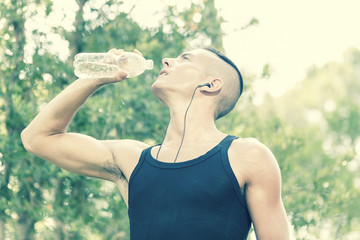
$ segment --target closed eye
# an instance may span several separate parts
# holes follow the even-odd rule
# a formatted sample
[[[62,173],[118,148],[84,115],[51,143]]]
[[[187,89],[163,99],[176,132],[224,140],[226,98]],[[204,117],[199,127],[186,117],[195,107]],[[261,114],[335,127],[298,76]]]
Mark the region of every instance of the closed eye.
[[[181,55],[180,54],[180,58],[183,60],[190,60],[190,58],[188,56],[191,54],[185,53]]]

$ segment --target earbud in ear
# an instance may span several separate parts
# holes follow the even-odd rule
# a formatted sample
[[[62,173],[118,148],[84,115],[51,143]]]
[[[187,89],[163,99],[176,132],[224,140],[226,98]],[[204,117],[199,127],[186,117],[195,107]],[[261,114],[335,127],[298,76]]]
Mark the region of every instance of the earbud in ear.
[[[209,86],[207,87],[211,88],[211,85],[208,83],[204,83],[206,84],[202,84],[198,85],[198,87]]]

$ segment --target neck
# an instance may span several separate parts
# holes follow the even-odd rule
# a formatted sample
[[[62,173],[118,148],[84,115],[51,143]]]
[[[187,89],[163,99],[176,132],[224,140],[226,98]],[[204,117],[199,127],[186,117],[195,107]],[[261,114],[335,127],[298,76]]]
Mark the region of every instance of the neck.
[[[160,151],[174,156],[174,162],[178,159],[178,154],[182,155],[183,151],[191,152],[198,147],[211,146],[223,139],[226,135],[217,130],[214,120],[213,111],[214,113],[214,106],[208,98],[202,98],[201,95],[196,96],[196,88],[192,95],[186,100],[184,100],[184,96],[178,96],[172,93],[172,97],[167,99],[166,104],[170,110],[170,121],[163,141],[157,152],[156,160],[158,158]]]
[[[194,115],[191,117],[189,116],[191,112],[189,111],[185,118],[179,114],[171,114],[171,119],[167,129],[166,135],[157,153],[156,158],[157,160],[161,149],[167,149],[167,153],[172,152],[174,153],[170,154],[174,156],[174,162],[178,161],[179,154],[182,155],[184,151],[187,152],[206,146],[213,145],[218,142],[226,136],[224,134],[217,130],[214,121],[206,121],[206,119],[212,119],[210,118],[198,117],[197,119]]]
[[[170,109],[170,120],[166,134],[166,135],[162,144],[171,147],[178,147],[183,140],[183,147],[190,145],[192,145],[196,142],[212,141],[213,140],[222,137],[223,135],[216,127],[213,117],[210,115],[212,111],[208,111],[205,106],[204,108],[201,104],[193,102],[189,108],[186,114],[186,110],[189,105],[183,106],[175,108],[174,107]],[[185,113],[187,118],[185,120]]]
[[[226,136],[217,129],[212,115],[211,104],[202,102],[200,99],[195,99],[194,103],[192,97],[187,104],[171,104],[170,111],[170,121],[167,130],[166,135],[157,152],[156,158],[157,160],[161,149],[163,149],[168,152],[173,152],[174,156],[174,163],[178,158],[178,156],[181,151],[187,149],[192,151],[198,147],[203,147],[204,145],[211,146],[214,142],[218,142]]]

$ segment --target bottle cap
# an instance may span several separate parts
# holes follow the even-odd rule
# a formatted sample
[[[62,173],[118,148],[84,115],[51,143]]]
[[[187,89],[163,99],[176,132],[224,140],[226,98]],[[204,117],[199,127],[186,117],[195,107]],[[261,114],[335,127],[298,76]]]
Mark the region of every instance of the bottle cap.
[[[146,60],[145,63],[145,67],[148,71],[149,70],[153,69],[153,60]]]

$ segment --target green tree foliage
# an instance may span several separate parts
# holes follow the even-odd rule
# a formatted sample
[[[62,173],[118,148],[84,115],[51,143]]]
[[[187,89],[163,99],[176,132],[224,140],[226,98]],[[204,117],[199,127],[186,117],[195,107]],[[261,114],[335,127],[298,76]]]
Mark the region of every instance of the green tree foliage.
[[[307,175],[301,176],[301,183],[305,180],[308,184],[307,192],[297,192],[294,196],[301,195],[308,200],[308,208],[301,217],[297,208],[298,203],[290,202],[293,207],[292,213],[294,217],[296,210],[298,216],[295,220],[301,223],[306,223],[307,228],[316,236],[325,239],[346,239],[357,232],[359,238],[360,211],[358,207],[360,203],[360,176],[359,172],[360,158],[359,140],[360,132],[359,126],[360,104],[358,93],[360,89],[359,75],[360,67],[360,54],[359,50],[352,49],[344,54],[344,62],[340,63],[332,62],[321,68],[314,68],[310,70],[306,79],[294,91],[287,94],[281,101],[291,103],[286,109],[287,114],[282,114],[283,118],[288,120],[293,126],[303,129],[305,125],[307,130],[305,141],[300,153],[297,166],[302,167],[298,171],[308,171]],[[326,232],[330,232],[330,237],[322,237]],[[309,192],[314,193],[309,198]],[[294,186],[299,184],[294,181]]]

